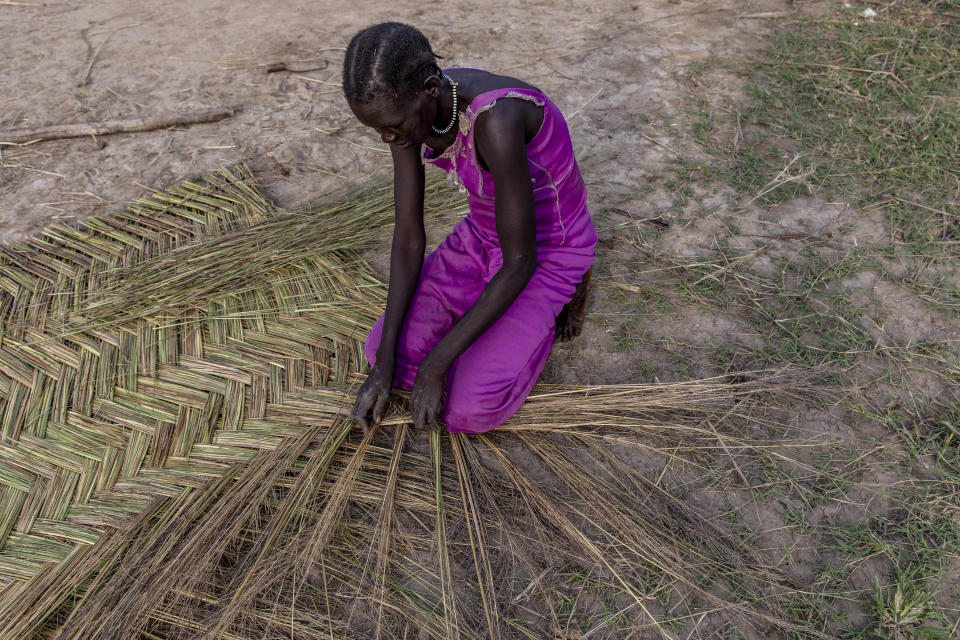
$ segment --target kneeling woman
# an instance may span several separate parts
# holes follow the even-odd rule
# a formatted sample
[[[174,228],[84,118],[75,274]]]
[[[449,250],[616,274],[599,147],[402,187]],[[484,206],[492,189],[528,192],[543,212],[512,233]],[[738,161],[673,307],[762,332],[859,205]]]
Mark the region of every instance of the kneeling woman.
[[[451,432],[481,433],[502,424],[523,404],[541,372],[555,339],[570,339],[579,333],[597,236],[587,209],[585,187],[576,163],[567,126],[558,108],[537,88],[517,79],[469,68],[440,69],[426,37],[410,26],[387,22],[361,31],[350,42],[344,62],[343,85],[349,106],[360,122],[375,129],[391,150],[394,167],[395,225],[386,311],[372,330],[364,349],[373,369],[358,393],[352,417],[364,430],[381,419],[392,386],[409,389],[415,427],[436,429],[438,417]],[[424,258],[424,161],[448,171],[467,193],[469,213],[435,251]]]

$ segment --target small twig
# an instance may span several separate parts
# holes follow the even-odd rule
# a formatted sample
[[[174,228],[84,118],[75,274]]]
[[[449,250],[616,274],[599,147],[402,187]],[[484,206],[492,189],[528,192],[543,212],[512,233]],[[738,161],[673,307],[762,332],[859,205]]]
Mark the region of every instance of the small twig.
[[[674,36],[679,35],[684,35],[684,32],[680,31],[674,31],[667,35],[657,42],[655,46],[659,47],[667,40]]]
[[[640,133],[639,134],[641,137],[670,152],[675,155],[680,156],[681,154],[674,149],[669,146],[654,139],[644,134]]]
[[[755,237],[768,239],[783,240],[787,241],[792,240],[806,240],[813,239],[820,240],[817,237],[807,233],[801,232],[790,232],[776,235],[762,234],[741,234],[745,237]]]
[[[335,133],[331,133],[320,128],[315,128],[319,132],[325,133],[329,136],[360,148],[382,154],[390,154],[390,151],[355,142]]]
[[[83,89],[86,85],[93,66],[100,52],[114,34],[119,31],[132,28],[139,27],[139,24],[132,24],[113,28],[105,31],[101,31],[90,35],[101,35],[105,34],[107,36],[94,51],[86,32],[90,27],[81,30],[81,35],[86,43],[88,48],[88,62],[81,78],[76,87]]]
[[[0,5],[5,6],[42,6],[42,3],[31,3],[23,2],[9,1],[3,0],[5,1],[0,1]]]
[[[528,596],[531,591],[538,585],[549,572],[553,570],[553,567],[547,567],[535,578],[516,596],[510,602],[509,607],[513,607],[518,603]]]
[[[90,136],[101,136],[119,133],[140,132],[186,125],[214,122],[222,120],[233,115],[234,110],[226,108],[211,108],[188,113],[142,118],[112,120],[95,123],[79,123],[53,126],[32,130],[23,130],[0,131],[0,144],[28,143],[37,141]]]
[[[559,45],[555,45],[543,47],[524,48],[520,48],[500,49],[501,53],[516,53],[518,52],[525,53],[537,51],[543,51],[560,49],[565,47],[565,45],[561,44]]]
[[[741,115],[738,109],[735,109],[736,117],[736,128],[734,136],[733,145],[733,149],[736,154],[739,147],[740,142],[743,138],[742,130],[741,125]]]
[[[766,250],[771,244],[767,244],[738,257],[731,261],[727,260],[725,255],[724,257],[725,265],[718,268],[715,272],[704,275],[692,283],[692,286],[696,286],[703,281],[709,279],[713,279],[718,283],[722,284],[719,277],[729,271],[740,263],[750,259]]]
[[[574,116],[582,110],[600,94],[606,87],[601,87],[582,105],[572,113],[566,116],[564,116],[566,120],[570,120]]]
[[[301,75],[298,75],[295,77],[305,80],[316,83],[322,84],[326,86],[342,87],[341,83],[332,82],[313,78]]]
[[[569,80],[574,80],[575,78],[563,72],[551,65],[544,63],[547,68],[561,76]]]
[[[787,173],[788,169],[800,158],[800,155],[795,155],[785,167],[752,198],[740,208],[745,208],[758,199],[771,192],[782,185],[802,180],[815,172],[816,167],[811,166],[808,170],[802,171],[798,174],[792,176]]]
[[[733,9],[711,7],[699,10],[675,13],[662,16],[636,24],[631,27],[633,29],[640,26],[645,26],[671,18],[678,17],[698,16],[710,13],[729,12]]]
[[[2,151],[4,146],[12,146],[23,147],[34,144],[36,140],[24,143],[0,141],[0,163],[4,162]]]
[[[2,164],[3,168],[14,168],[23,170],[28,171],[32,171],[46,175],[57,177],[64,178],[65,176],[61,174],[47,171],[24,165],[18,164],[6,164]]]
[[[736,19],[766,19],[788,17],[795,15],[795,12],[791,11],[769,11],[767,12],[762,12],[737,16]]]
[[[915,202],[904,199],[890,194],[888,197],[899,202],[917,207],[936,213],[938,213],[945,217],[951,217],[960,219],[960,215],[950,213],[946,211],[934,208]]]
[[[89,57],[89,61],[81,78],[77,85],[78,88],[85,88],[94,64],[100,52],[110,39],[114,33],[107,34],[107,36],[93,52]]]
[[[612,207],[610,211],[629,217],[639,222],[643,222],[662,229],[667,229],[670,225],[664,220],[662,216],[652,217],[645,218],[626,210],[616,207]]]
[[[142,109],[146,109],[146,106],[131,99],[119,93],[113,89],[108,87],[107,91],[111,93],[115,96],[138,107]]]
[[[86,27],[80,31],[81,37],[86,45],[87,49],[86,60],[89,62],[91,59],[94,51],[93,46],[88,37],[87,31],[92,28],[92,25]]]
[[[284,71],[298,73],[303,73],[313,71],[326,69],[329,64],[329,60],[322,60],[320,61],[303,61],[289,62],[281,61],[266,64],[265,68],[267,73],[272,73]]]

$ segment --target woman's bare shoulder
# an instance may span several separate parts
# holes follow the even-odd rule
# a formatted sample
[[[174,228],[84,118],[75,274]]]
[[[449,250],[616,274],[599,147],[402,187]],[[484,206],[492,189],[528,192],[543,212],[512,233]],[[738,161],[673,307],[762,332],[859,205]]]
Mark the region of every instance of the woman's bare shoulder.
[[[468,87],[470,92],[469,99],[490,91],[515,88],[531,90],[538,90],[534,85],[517,78],[493,73],[482,69],[466,68],[455,68],[448,71],[456,73],[457,79]]]

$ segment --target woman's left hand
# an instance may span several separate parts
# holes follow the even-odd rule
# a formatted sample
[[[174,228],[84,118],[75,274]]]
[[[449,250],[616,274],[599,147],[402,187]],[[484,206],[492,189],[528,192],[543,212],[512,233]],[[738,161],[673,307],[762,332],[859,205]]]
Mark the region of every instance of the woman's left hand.
[[[419,367],[411,392],[410,399],[412,416],[415,428],[419,429],[440,430],[437,420],[442,408],[445,372],[430,366],[426,358]]]

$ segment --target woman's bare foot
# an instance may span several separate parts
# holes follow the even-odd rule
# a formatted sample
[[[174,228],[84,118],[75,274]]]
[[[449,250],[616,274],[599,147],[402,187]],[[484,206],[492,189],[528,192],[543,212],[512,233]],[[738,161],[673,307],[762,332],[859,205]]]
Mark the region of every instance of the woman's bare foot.
[[[566,342],[580,335],[584,322],[585,308],[592,270],[592,266],[584,276],[581,282],[577,287],[571,300],[564,307],[556,319],[555,340]]]

